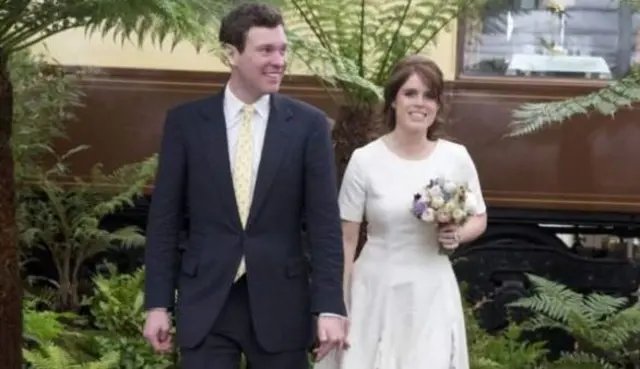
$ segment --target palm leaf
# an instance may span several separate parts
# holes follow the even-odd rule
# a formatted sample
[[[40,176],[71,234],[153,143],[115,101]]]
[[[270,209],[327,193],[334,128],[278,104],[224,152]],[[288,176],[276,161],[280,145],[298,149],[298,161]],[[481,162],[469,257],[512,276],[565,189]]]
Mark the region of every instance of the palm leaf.
[[[561,284],[535,276],[529,275],[535,294],[512,303],[508,306],[524,308],[534,315],[521,326],[526,330],[551,329],[563,330],[575,339],[578,350],[584,353],[594,353],[612,363],[631,360],[638,355],[636,338],[640,333],[640,304],[631,305],[629,299],[625,297],[615,297],[596,292],[583,295],[569,289]],[[594,357],[584,354],[574,356],[566,356],[559,367],[564,368],[576,368],[583,364],[587,367],[590,362],[593,367],[602,368],[599,361],[594,361]]]
[[[584,353],[578,352],[580,353],[565,353],[556,361],[552,365],[552,369],[615,369],[616,367],[608,363],[604,360],[592,354]]]
[[[437,35],[464,14],[484,5],[484,1],[462,0],[392,0],[388,1],[306,0],[271,0],[280,6],[286,15],[294,62],[300,62],[310,69],[311,73],[341,89],[348,104],[375,103],[381,99],[381,88],[394,64],[406,55],[423,52],[429,47],[436,46]]]
[[[138,0],[134,1],[126,0],[1,0],[0,5],[0,49],[6,54],[25,49],[51,36],[73,28],[85,28],[88,33],[100,32],[103,36],[110,32],[122,40],[137,38],[137,43],[142,44],[145,39],[149,38],[155,43],[162,46],[171,35],[171,47],[184,40],[191,42],[199,48],[210,37],[209,32],[214,29],[210,26],[218,17],[227,2],[211,0]]]
[[[593,93],[559,101],[540,103],[525,103],[513,112],[513,120],[510,126],[510,132],[505,136],[510,137],[520,136],[536,132],[550,125],[561,123],[578,114],[588,114],[594,112],[613,117],[620,108],[631,107],[633,103],[640,101],[640,67],[634,66],[626,76]]]

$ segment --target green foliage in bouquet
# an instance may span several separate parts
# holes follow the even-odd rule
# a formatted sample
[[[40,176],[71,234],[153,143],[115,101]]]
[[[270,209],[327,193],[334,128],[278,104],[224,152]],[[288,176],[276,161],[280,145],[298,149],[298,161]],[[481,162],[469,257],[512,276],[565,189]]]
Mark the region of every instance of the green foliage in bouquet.
[[[558,329],[571,335],[576,340],[575,351],[564,356],[550,367],[554,369],[587,368],[596,368],[600,369],[624,367],[627,363],[640,363],[640,304],[631,302],[628,298],[611,296],[599,293],[592,293],[585,295],[575,292],[560,284],[534,275],[528,275],[536,294],[509,304],[513,308],[523,308],[533,313],[532,317],[524,323],[523,328],[529,331],[544,329]]]

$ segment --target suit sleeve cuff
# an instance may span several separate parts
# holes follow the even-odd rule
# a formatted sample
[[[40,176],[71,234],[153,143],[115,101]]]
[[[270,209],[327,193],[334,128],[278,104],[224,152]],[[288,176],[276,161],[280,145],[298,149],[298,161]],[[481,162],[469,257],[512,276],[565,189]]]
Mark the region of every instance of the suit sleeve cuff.
[[[333,317],[345,319],[347,317],[342,315],[333,313],[321,313],[320,312],[319,317]]]

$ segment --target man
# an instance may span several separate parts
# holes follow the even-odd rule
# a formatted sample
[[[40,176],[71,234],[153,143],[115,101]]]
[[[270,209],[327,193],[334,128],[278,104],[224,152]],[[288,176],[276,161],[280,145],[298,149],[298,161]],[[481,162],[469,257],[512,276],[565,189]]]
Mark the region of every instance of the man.
[[[332,143],[326,116],[314,107],[277,93],[286,67],[287,44],[282,17],[278,10],[263,4],[250,3],[238,6],[222,20],[218,39],[226,47],[231,73],[228,83],[216,96],[178,106],[168,112],[161,146],[159,166],[149,215],[147,232],[145,304],[148,311],[144,334],[157,351],[166,351],[171,347],[169,310],[173,308],[174,293],[177,286],[177,340],[184,369],[237,369],[242,352],[254,369],[307,369],[307,351],[313,342],[314,321],[323,353],[330,347],[345,347],[345,311],[342,288],[343,256]],[[310,281],[303,253],[301,227],[303,217],[306,223],[312,259]],[[179,256],[178,237],[184,217],[188,213],[189,222],[188,238],[184,249]],[[179,257],[180,269],[173,268]]]

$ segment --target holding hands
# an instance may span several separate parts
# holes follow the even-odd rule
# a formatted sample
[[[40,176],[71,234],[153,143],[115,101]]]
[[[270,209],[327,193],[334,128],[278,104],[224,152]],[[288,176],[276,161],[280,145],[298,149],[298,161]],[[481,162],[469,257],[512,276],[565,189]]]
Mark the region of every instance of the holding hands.
[[[166,353],[171,351],[172,347],[172,337],[170,332],[171,328],[170,318],[168,312],[162,309],[157,310],[150,310],[147,314],[143,335],[152,346],[155,351],[159,353]]]
[[[330,316],[320,316],[317,323],[318,329],[318,334],[319,346],[314,351],[316,361],[320,361],[324,357],[333,349],[344,350],[349,349],[349,343],[347,342],[348,330],[348,321],[346,317]]]

